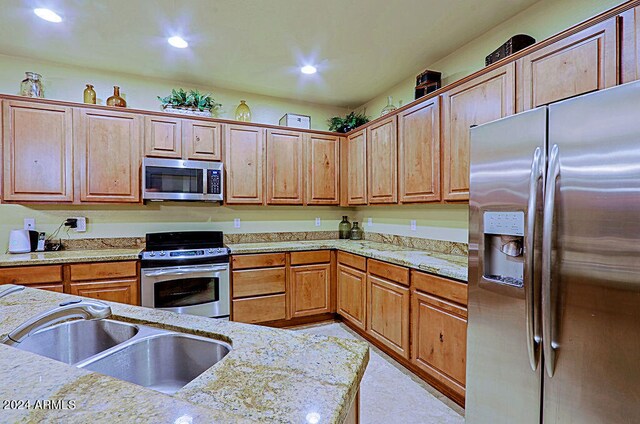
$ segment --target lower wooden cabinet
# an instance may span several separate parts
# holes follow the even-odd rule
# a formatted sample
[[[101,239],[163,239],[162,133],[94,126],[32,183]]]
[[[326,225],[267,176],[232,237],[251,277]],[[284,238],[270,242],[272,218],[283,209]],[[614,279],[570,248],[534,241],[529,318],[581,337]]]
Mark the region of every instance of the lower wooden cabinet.
[[[331,312],[331,264],[318,264],[316,265],[308,265],[292,266],[290,272],[290,291],[291,317],[297,317],[327,313]]]
[[[366,325],[366,304],[367,280],[365,272],[351,267],[339,262],[337,266],[337,313],[350,322],[360,328],[364,330]]]
[[[103,262],[62,265],[27,266],[0,268],[0,284],[17,284],[29,287],[93,298],[100,300],[139,305],[140,301],[139,295],[140,287],[137,261],[118,261],[116,262]]]
[[[466,377],[466,352],[467,312],[466,308],[451,302],[415,290],[411,293],[412,301],[412,363],[460,397],[464,398]]]
[[[283,294],[255,297],[240,299],[235,299],[232,301],[233,315],[232,321],[248,323],[259,323],[286,319],[286,296],[283,292]]]
[[[369,273],[367,277],[367,303],[366,332],[390,349],[402,357],[409,359],[409,330],[410,292],[408,288],[401,285]]]

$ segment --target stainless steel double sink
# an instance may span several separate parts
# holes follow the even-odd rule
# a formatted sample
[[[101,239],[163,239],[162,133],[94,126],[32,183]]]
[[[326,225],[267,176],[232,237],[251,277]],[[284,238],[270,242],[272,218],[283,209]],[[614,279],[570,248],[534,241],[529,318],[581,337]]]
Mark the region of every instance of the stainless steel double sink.
[[[231,346],[227,343],[193,335],[164,330],[142,325],[137,325],[106,319],[97,320],[79,320],[66,322],[42,329],[30,335],[14,347],[27,351],[146,387],[168,394],[174,393],[225,357],[231,351]]]

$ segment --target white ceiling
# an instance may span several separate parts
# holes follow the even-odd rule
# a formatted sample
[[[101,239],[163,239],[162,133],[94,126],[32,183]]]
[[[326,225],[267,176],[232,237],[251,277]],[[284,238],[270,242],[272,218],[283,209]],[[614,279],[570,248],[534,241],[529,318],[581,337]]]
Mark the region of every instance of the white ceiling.
[[[499,23],[532,5],[535,0],[144,0],[0,0],[0,53],[68,64],[154,77],[339,106],[358,106],[470,41]],[[38,19],[31,10],[35,7],[49,7],[63,17],[63,23],[55,24]],[[186,50],[176,49],[168,45],[166,38],[178,33],[191,44]],[[299,66],[309,63],[317,65],[319,72],[314,76],[300,75]]]

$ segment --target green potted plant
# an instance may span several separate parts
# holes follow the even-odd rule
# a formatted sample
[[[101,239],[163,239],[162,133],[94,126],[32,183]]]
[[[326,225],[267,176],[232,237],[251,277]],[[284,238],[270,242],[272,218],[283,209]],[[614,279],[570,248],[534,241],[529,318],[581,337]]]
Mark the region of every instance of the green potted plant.
[[[351,112],[343,118],[338,116],[330,118],[327,122],[329,126],[329,131],[339,132],[342,133],[346,133],[356,128],[369,122],[370,118],[364,114],[364,112],[357,113]]]
[[[216,103],[210,94],[202,94],[197,90],[191,90],[187,92],[183,88],[176,89],[172,89],[171,94],[165,97],[158,96],[158,100],[161,102],[163,110],[166,112],[210,117],[213,111],[222,106],[220,103]]]

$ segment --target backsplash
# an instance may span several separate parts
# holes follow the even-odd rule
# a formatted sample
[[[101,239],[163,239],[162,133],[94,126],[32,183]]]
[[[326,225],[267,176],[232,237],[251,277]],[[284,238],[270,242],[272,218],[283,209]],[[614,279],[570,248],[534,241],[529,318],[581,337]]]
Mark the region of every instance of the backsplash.
[[[313,240],[317,240],[338,239],[338,231],[312,231],[310,232],[284,232],[262,233],[227,234],[224,234],[224,242],[227,244],[247,243],[266,242],[279,242],[290,241]]]
[[[372,232],[365,232],[365,240],[396,245],[425,251],[457,255],[468,255],[468,244],[459,242],[446,241],[403,236],[388,234],[384,234]]]

